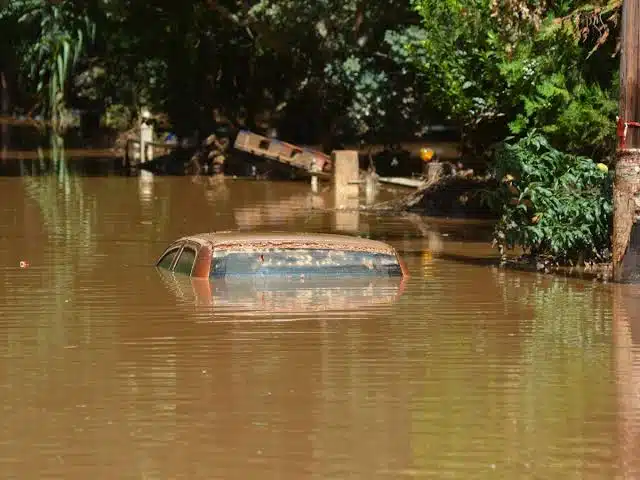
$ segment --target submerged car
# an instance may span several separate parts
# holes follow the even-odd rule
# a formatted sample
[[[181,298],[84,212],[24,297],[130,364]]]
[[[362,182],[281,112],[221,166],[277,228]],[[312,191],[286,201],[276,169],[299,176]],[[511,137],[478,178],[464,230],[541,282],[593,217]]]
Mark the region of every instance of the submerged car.
[[[255,276],[272,275],[297,276],[350,276],[373,275],[393,277],[407,277],[408,273],[404,264],[393,247],[383,242],[351,236],[331,234],[212,232],[183,237],[171,244],[162,254],[155,265],[160,268],[198,278],[225,278],[251,275]]]

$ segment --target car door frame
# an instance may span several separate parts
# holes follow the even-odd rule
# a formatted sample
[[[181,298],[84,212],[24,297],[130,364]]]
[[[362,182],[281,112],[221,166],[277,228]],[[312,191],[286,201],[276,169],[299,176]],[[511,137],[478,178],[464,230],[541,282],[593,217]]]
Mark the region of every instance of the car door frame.
[[[179,252],[176,256],[172,262],[170,269],[171,273],[175,275],[175,269],[178,260],[182,254],[185,248],[189,247],[195,252],[194,261],[188,276],[191,277],[195,269],[198,262],[199,252],[201,247],[198,243],[186,240],[180,244]]]
[[[170,253],[175,250],[177,250],[177,253],[172,260],[170,264],[166,269],[169,272],[173,272],[176,262],[179,257],[181,253],[185,243],[184,241],[173,243],[173,244],[166,248],[165,250],[157,261],[155,265],[156,267],[161,268],[159,266],[163,259]]]

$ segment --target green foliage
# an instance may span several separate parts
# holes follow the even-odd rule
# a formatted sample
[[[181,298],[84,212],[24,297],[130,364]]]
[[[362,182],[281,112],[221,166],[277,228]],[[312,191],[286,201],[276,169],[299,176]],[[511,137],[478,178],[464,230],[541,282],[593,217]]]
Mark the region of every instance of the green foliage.
[[[509,84],[519,96],[521,103],[514,118],[509,123],[510,133],[521,136],[531,129],[540,129],[556,148],[573,153],[604,159],[613,153],[615,146],[615,117],[618,109],[617,94],[618,79],[611,67],[602,85],[596,81],[590,81],[586,64],[576,65],[562,61],[568,51],[571,58],[581,58],[581,50],[571,43],[565,43],[566,38],[555,38],[546,50],[546,54],[536,56],[527,51],[520,51],[518,60],[502,66],[502,70]],[[583,50],[582,58],[586,63],[586,54]],[[541,45],[547,44],[541,41]]]
[[[450,116],[466,125],[476,122],[481,118],[493,118],[501,113],[496,109],[501,88],[494,81],[500,82],[498,67],[504,52],[496,49],[497,33],[492,27],[488,2],[480,0],[470,2],[458,0],[419,0],[415,5],[423,20],[424,35],[422,39],[408,46],[422,70],[424,83],[422,87],[432,93],[435,106]]]
[[[365,4],[358,0],[257,0],[252,2],[195,0],[188,2],[116,0],[5,0],[0,15],[1,53],[20,67],[27,81],[14,81],[28,98],[37,100],[56,125],[62,123],[64,109],[72,107],[104,112],[110,105],[127,105],[136,110],[143,106],[168,114],[179,135],[210,129],[214,113],[238,126],[259,129],[277,125],[281,136],[305,143],[338,136],[380,142],[384,137],[397,138],[423,133],[429,124],[450,121],[460,126],[471,155],[481,155],[511,131],[519,135],[531,127],[541,129],[558,149],[600,157],[611,151],[613,79],[608,45],[602,25],[614,31],[615,1],[433,0],[376,0]],[[604,23],[598,23],[597,11],[603,12]],[[606,4],[606,10],[591,8]]]
[[[69,80],[88,43],[93,41],[95,34],[95,26],[86,14],[78,9],[77,2],[67,1],[52,2],[44,0],[12,0],[0,14],[3,20],[14,25],[17,30],[26,36],[31,36],[33,41],[19,44],[22,65],[27,79],[35,85],[35,91],[40,97],[44,113],[48,115],[56,132],[65,129],[65,119],[69,117],[66,112],[66,103]]]
[[[2,30],[21,53],[16,59],[32,83],[20,82],[20,87],[40,101],[47,113],[68,105],[98,111],[113,105],[145,106],[169,114],[178,134],[191,135],[195,129],[210,130],[214,111],[234,124],[254,129],[281,125],[281,135],[293,140],[313,142],[323,135],[371,136],[387,131],[403,133],[419,129],[424,117],[424,95],[416,86],[410,62],[398,52],[406,32],[418,18],[405,0],[377,0],[366,5],[357,0],[335,1],[260,0],[253,2],[195,0],[185,4],[160,1],[104,0],[71,1],[15,0],[5,23],[13,28]],[[96,36],[89,53],[86,43],[95,26]],[[22,23],[16,21],[28,12]]]
[[[102,126],[119,131],[124,131],[130,128],[134,116],[134,112],[132,108],[128,106],[119,104],[113,104],[108,106],[101,120]]]
[[[486,151],[493,142],[498,143],[509,134],[521,135],[534,128],[543,132],[556,148],[572,153],[603,158],[613,153],[617,86],[616,64],[612,59],[613,48],[604,48],[609,33],[594,34],[610,26],[598,16],[598,10],[584,2],[568,0],[561,2],[527,2],[519,0],[475,0],[471,2],[459,0],[415,0],[414,6],[421,16],[426,38],[408,45],[415,63],[422,71],[422,87],[434,100],[436,107],[462,127],[471,155]],[[613,10],[607,10],[607,20],[613,19]]]
[[[297,111],[301,107],[294,103],[303,99],[313,110],[307,114],[323,119],[331,128],[330,134],[379,140],[380,135],[401,133],[408,135],[418,130],[427,116],[423,107],[425,94],[417,89],[413,68],[404,52],[407,39],[417,30],[413,25],[418,18],[405,0],[379,0],[365,4],[355,0],[342,1],[324,0],[314,2],[283,0],[261,0],[250,9],[251,24],[265,53],[271,50],[277,62],[281,62],[291,86],[277,103],[283,105],[282,113]],[[290,61],[292,68],[286,68]]]
[[[348,110],[347,115],[358,134],[363,135],[369,130],[373,118],[381,118],[384,114],[384,106],[383,101],[387,79],[385,72],[376,72],[359,58],[355,56],[349,56],[346,60],[327,65],[325,69],[329,82],[337,88],[342,88],[346,86],[347,94],[352,90],[353,101],[351,106]]]
[[[421,87],[432,101],[433,107],[445,117],[459,126],[464,136],[465,146],[469,156],[482,155],[491,143],[501,140],[506,132],[506,124],[517,101],[517,96],[507,81],[502,69],[505,64],[509,64],[513,42],[504,40],[505,33],[500,31],[500,23],[493,18],[489,0],[415,0],[414,7],[421,17],[424,31],[422,38],[409,44],[408,48],[415,64],[421,73]]]
[[[543,131],[551,137],[554,144],[562,146],[569,151],[585,154],[595,158],[604,159],[614,153],[616,140],[615,129],[615,119],[618,108],[618,103],[610,90],[605,90],[596,84],[589,85],[579,84],[574,89],[568,101],[564,103],[564,109],[558,109],[555,123],[544,126]]]
[[[512,0],[414,0],[414,7],[421,17],[425,37],[408,43],[409,54],[421,72],[422,86],[439,110],[462,128],[467,162],[480,155],[493,156],[493,166],[498,176],[512,178],[489,198],[501,215],[495,234],[496,244],[502,249],[518,246],[534,256],[547,256],[558,262],[605,258],[609,239],[611,208],[611,179],[586,156],[607,162],[614,152],[618,77],[614,42],[607,41],[615,31],[619,2],[608,0],[566,0],[559,2]],[[509,135],[516,136],[507,144],[502,144]]]
[[[601,169],[590,159],[561,152],[552,147],[542,135],[535,131],[520,140],[506,145],[497,153],[494,168],[496,178],[502,179],[502,186],[489,197],[489,202],[502,213],[494,232],[494,241],[503,251],[517,246],[534,256],[549,256],[558,262],[574,262],[581,258],[588,260],[602,260],[606,258],[611,228],[612,202],[612,175]]]

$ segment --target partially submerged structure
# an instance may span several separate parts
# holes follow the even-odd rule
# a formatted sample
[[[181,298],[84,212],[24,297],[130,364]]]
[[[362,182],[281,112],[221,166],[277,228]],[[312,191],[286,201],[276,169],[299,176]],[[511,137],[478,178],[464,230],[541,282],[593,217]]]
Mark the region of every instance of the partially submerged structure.
[[[234,143],[234,148],[252,155],[260,157],[288,166],[302,174],[328,177],[332,169],[332,162],[331,157],[319,151],[304,147],[297,146],[274,138],[270,138],[248,131],[240,131],[238,134]]]
[[[215,279],[241,276],[275,276],[296,277],[319,276],[370,276],[403,277],[408,276],[407,269],[394,248],[383,242],[345,235],[298,233],[264,233],[214,232],[183,237],[172,243],[162,254],[155,265],[160,268],[194,277]]]

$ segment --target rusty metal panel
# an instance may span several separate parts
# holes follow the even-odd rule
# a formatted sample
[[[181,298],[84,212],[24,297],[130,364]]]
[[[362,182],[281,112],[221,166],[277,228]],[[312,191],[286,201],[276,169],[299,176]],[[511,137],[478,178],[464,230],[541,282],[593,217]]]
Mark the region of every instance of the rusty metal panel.
[[[292,165],[310,171],[314,163],[322,171],[327,172],[331,167],[331,158],[322,152],[302,147],[276,139],[262,136],[249,131],[241,131],[238,134],[234,143],[234,148],[253,154],[260,156],[267,157],[282,163]]]
[[[196,261],[192,273],[192,277],[208,277],[210,272],[210,268],[212,257],[212,249],[210,245],[204,245],[199,248],[197,255]]]
[[[223,232],[214,232],[198,234],[184,238],[204,243],[209,243],[216,248],[246,247],[251,249],[276,247],[299,248],[304,247],[326,249],[367,251],[385,253],[395,253],[394,248],[384,242],[347,235],[329,234],[278,232],[238,232],[227,231]]]

